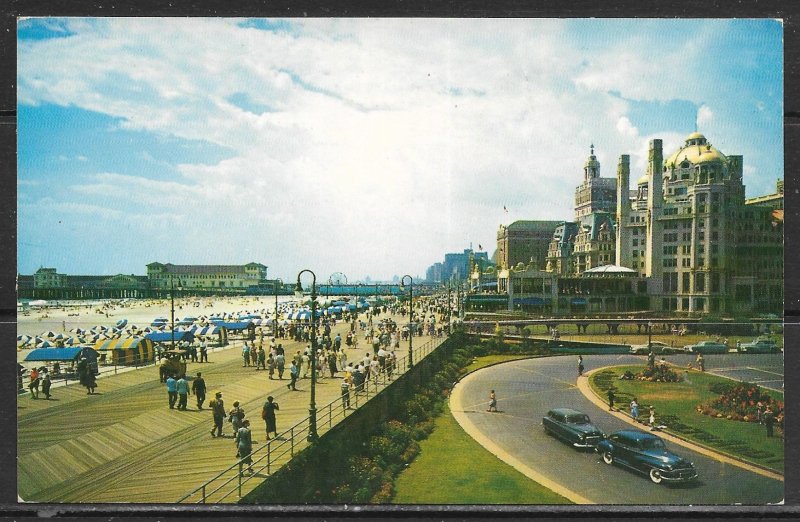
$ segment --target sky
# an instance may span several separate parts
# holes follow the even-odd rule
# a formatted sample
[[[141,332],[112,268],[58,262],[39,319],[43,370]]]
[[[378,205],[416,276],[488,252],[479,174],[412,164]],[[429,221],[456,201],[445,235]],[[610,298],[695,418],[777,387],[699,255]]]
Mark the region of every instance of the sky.
[[[573,196],[592,143],[604,177],[614,177],[619,155],[630,154],[632,184],[644,173],[649,139],[662,138],[666,158],[696,129],[724,154],[743,154],[747,198],[774,192],[776,180],[783,177],[783,25],[779,20],[533,19],[420,19],[27,18],[18,20],[18,222],[18,273],[31,274],[44,265],[67,274],[145,274],[149,262],[184,264],[243,264],[254,261],[268,266],[268,276],[292,280],[306,267],[323,283],[335,272],[351,280],[387,280],[402,274],[424,277],[426,267],[468,247],[494,253],[498,227],[520,219],[573,220]]]

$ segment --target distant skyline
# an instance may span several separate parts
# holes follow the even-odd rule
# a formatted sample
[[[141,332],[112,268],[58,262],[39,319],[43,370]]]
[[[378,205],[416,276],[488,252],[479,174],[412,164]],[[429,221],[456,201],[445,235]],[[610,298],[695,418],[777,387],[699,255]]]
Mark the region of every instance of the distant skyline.
[[[601,176],[614,177],[618,156],[630,153],[632,184],[644,173],[649,139],[663,139],[665,157],[678,148],[689,133],[699,129],[723,154],[743,154],[747,198],[772,192],[783,173],[783,25],[778,20],[416,19],[27,18],[18,22],[18,273],[31,274],[43,265],[70,274],[145,273],[146,263],[239,264],[255,261],[269,266],[269,276],[291,280],[303,267],[316,271],[319,283],[338,271],[351,280],[388,280],[406,273],[420,276],[446,253],[480,245],[492,256],[498,227],[520,219],[571,220],[573,199],[591,143],[601,164]]]

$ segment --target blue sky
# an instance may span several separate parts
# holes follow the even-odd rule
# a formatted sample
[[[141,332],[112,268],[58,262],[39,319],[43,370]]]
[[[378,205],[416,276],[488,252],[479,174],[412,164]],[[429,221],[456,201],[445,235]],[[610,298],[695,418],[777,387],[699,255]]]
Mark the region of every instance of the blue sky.
[[[574,190],[592,142],[604,176],[613,176],[619,154],[630,154],[634,181],[644,172],[648,140],[660,137],[668,156],[697,128],[723,153],[744,155],[747,197],[771,192],[783,172],[783,26],[774,20],[289,19],[28,18],[18,22],[18,272],[28,274],[45,265],[72,274],[144,273],[147,262],[236,264],[257,261],[269,266],[269,275],[290,279],[302,268],[313,268],[321,280],[338,271],[353,279],[387,279],[396,274],[424,275],[427,266],[472,244],[493,252],[497,228],[518,219],[571,219]]]

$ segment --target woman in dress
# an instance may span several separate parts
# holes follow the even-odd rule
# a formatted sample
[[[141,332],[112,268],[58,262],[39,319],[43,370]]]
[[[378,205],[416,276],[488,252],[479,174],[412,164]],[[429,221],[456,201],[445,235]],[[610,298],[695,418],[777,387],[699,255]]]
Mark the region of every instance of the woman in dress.
[[[237,457],[240,458],[243,464],[247,464],[247,469],[250,474],[253,474],[252,465],[252,435],[249,427],[250,423],[249,420],[245,419],[235,435],[235,442],[237,446]]]
[[[275,411],[280,409],[275,401],[273,396],[269,396],[262,409],[262,418],[264,419],[266,426],[266,439],[270,441],[270,433],[274,433],[275,438],[277,438],[276,417]]]

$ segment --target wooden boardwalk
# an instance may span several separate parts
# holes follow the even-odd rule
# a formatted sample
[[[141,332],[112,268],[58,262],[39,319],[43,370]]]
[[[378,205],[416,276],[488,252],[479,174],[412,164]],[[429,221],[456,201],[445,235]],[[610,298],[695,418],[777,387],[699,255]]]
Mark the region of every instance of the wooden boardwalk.
[[[27,393],[18,397],[18,494],[22,501],[64,503],[172,503],[237,461],[231,426],[226,421],[224,438],[211,438],[210,431],[213,421],[207,405],[215,391],[222,391],[227,409],[238,399],[252,424],[255,448],[265,441],[265,428],[260,416],[261,406],[269,394],[281,405],[277,416],[279,432],[308,417],[310,379],[299,379],[297,392],[287,390],[287,380],[269,380],[265,371],[242,366],[240,340],[232,348],[211,353],[209,363],[189,363],[188,374],[193,376],[201,370],[208,386],[205,410],[197,411],[194,396],[189,395],[189,411],[169,410],[165,386],[159,382],[157,368],[148,367],[99,379],[97,394],[90,397],[80,385],[52,388],[53,400],[33,400]],[[318,381],[316,404],[320,409],[340,395],[340,378]],[[362,339],[358,350],[346,350],[349,362],[361,357],[371,348]],[[306,344],[283,341],[288,358]],[[246,492],[254,488],[267,474],[263,473],[246,482]],[[425,336],[414,340],[417,347],[431,339]],[[321,435],[325,430],[321,410],[318,416]],[[344,333],[346,325],[340,322],[333,330]],[[407,344],[403,342],[397,356],[406,353]],[[237,502],[237,495],[231,495],[225,502]]]

